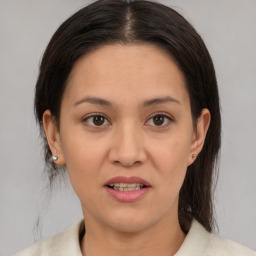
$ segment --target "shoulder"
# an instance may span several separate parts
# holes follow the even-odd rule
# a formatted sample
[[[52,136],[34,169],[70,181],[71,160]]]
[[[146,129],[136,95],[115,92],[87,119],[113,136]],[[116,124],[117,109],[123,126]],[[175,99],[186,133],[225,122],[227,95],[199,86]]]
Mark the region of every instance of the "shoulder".
[[[215,234],[210,234],[208,247],[207,250],[207,255],[212,256],[210,255],[219,256],[223,256],[221,255],[230,256],[242,256],[240,255],[247,256],[256,256],[256,253],[254,252],[250,249],[240,244],[230,240],[226,239],[223,238]]]
[[[242,245],[237,243],[230,240],[225,239],[215,234],[208,232],[200,223],[195,220],[193,220],[191,227],[182,245],[178,251],[174,256],[256,256],[256,253],[250,249]]]
[[[56,235],[41,241],[16,254],[12,256],[41,256],[54,255],[71,256],[69,255],[78,256],[82,256],[80,248],[79,238],[81,231],[82,226],[84,221],[80,221],[74,224],[65,231]]]

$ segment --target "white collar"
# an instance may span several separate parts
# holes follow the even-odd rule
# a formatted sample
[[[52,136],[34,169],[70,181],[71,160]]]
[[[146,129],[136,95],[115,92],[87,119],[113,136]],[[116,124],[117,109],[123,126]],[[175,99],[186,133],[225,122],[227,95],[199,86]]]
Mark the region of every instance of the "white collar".
[[[84,226],[84,220],[80,220],[80,221],[74,224],[65,231],[54,236],[46,239],[35,244],[30,247],[19,253],[13,256],[24,256],[31,255],[42,256],[46,255],[77,256],[82,256],[80,245],[80,239],[83,234]],[[182,245],[178,251],[174,256],[198,256],[203,255],[203,252],[207,246],[210,235],[210,233],[205,230],[204,227],[195,220],[193,220],[189,231]]]
[[[196,256],[204,255],[204,251],[205,251],[209,243],[210,237],[210,233],[198,222],[194,219],[191,224],[191,226],[188,233],[185,238],[185,239],[177,253],[173,256],[191,256],[198,255]]]
[[[177,253],[173,256],[189,256],[194,255],[198,256],[203,255],[209,243],[210,238],[210,234],[199,222],[194,219],[191,224],[191,226],[188,233],[185,238],[185,239]],[[69,251],[73,250],[72,255],[81,256],[82,256],[80,249],[79,238],[81,234],[81,227],[82,229],[84,224],[83,220],[82,220],[70,227],[64,234],[66,233],[68,239],[67,242],[67,248],[65,248],[65,251]],[[67,254],[67,255],[71,255],[72,254]]]

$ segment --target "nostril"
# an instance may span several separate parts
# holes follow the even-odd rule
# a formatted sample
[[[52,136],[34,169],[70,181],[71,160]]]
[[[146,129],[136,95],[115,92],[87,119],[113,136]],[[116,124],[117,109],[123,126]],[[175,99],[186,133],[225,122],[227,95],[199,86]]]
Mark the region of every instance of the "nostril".
[[[141,164],[141,161],[136,161],[134,162],[130,161],[132,162],[125,161],[121,161],[115,160],[114,163],[119,165],[127,167],[136,166]]]
[[[129,149],[126,147],[122,145],[121,144],[122,147],[121,148],[115,147],[113,146],[110,150],[108,155],[108,159],[110,160],[112,164],[128,167],[141,165],[143,163],[147,160],[147,154],[144,148],[133,149]]]

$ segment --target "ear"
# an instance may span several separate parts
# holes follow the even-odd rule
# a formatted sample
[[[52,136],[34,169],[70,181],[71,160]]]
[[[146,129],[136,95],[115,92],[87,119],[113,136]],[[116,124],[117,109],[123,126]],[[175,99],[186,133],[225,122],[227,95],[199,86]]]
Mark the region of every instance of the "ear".
[[[65,162],[62,149],[60,133],[59,132],[55,121],[52,115],[50,110],[46,110],[43,115],[43,126],[44,130],[47,140],[49,146],[52,153],[52,156],[56,156],[59,158],[53,162],[58,165],[61,166],[65,165]]]
[[[192,164],[195,160],[198,155],[201,151],[203,147],[207,132],[210,124],[211,116],[210,112],[208,109],[204,108],[204,110],[203,108],[199,117],[198,117],[196,122],[196,126],[194,129],[192,140],[191,144],[189,157],[188,160],[188,166]]]

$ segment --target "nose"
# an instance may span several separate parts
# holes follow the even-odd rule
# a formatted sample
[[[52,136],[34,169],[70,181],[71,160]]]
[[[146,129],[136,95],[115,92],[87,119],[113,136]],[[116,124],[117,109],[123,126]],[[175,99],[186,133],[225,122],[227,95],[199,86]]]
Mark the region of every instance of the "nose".
[[[113,135],[112,145],[109,154],[109,159],[112,163],[128,167],[140,165],[146,161],[147,157],[146,151],[144,147],[143,138],[142,134],[139,132],[135,125],[126,125],[121,127],[117,129]]]

